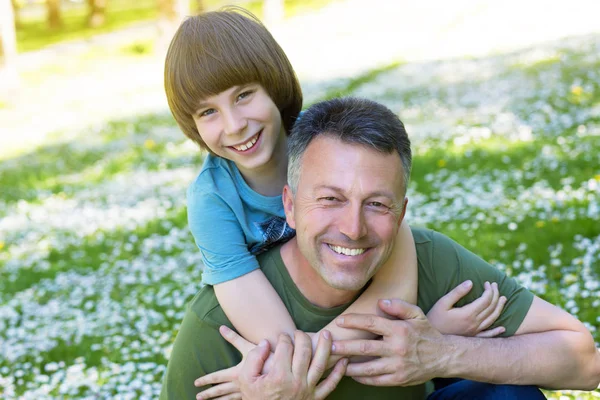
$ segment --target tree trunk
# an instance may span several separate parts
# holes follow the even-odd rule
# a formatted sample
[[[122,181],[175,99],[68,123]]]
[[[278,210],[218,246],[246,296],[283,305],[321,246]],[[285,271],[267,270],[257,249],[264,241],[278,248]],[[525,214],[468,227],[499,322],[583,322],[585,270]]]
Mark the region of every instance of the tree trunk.
[[[60,10],[60,0],[46,0],[47,4],[48,18],[48,23],[50,28],[55,30],[61,28],[63,25]]]
[[[19,87],[19,82],[16,64],[17,54],[16,35],[13,10],[10,0],[0,0],[0,90],[1,92]]]
[[[94,28],[104,25],[105,21],[105,13],[107,2],[109,0],[88,0],[89,12],[87,23],[88,26]]]
[[[279,24],[283,21],[284,17],[284,0],[263,0],[263,19],[266,26],[273,26]]]
[[[190,0],[158,0],[159,18],[158,24],[159,32],[158,47],[161,48],[166,49],[179,25],[184,18],[190,14]]]

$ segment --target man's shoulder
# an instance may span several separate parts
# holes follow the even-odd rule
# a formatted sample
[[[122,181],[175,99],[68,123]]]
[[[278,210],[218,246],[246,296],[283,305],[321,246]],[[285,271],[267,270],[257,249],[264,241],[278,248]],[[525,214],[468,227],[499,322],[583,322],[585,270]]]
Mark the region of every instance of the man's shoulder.
[[[190,313],[202,323],[217,329],[219,326],[224,325],[231,327],[231,324],[220,305],[214,292],[214,288],[210,285],[206,285],[200,289],[200,290],[189,303],[187,312]]]

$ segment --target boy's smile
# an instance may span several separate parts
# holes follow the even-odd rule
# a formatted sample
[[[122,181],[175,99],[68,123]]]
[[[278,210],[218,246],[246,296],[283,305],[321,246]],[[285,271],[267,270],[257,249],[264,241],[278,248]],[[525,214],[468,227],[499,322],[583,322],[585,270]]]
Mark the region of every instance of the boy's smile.
[[[210,150],[216,155],[234,162],[244,177],[250,181],[254,178],[272,169],[278,169],[280,163],[286,161],[285,146],[286,138],[279,110],[267,93],[259,84],[249,84],[232,87],[218,94],[205,99],[200,103],[194,118],[200,136]]]

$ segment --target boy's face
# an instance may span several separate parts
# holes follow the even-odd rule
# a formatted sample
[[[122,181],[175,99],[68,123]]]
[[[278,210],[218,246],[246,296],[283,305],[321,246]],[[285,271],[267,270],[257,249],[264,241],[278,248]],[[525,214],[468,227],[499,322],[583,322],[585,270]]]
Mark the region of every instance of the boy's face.
[[[238,167],[242,173],[258,172],[278,158],[276,152],[286,148],[281,146],[281,142],[285,140],[285,132],[283,127],[279,110],[267,93],[259,84],[249,84],[233,87],[201,101],[194,118],[199,134],[210,150],[216,155],[233,161]]]

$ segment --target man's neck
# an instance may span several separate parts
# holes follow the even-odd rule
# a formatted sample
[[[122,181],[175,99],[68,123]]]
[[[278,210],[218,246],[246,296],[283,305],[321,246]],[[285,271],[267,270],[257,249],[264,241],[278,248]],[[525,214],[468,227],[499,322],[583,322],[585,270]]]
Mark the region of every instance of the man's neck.
[[[326,308],[331,308],[347,304],[354,300],[360,291],[348,291],[336,289],[328,285],[308,262],[299,249],[296,238],[293,238],[281,247],[281,257],[292,279],[304,297],[311,303],[319,307]]]

